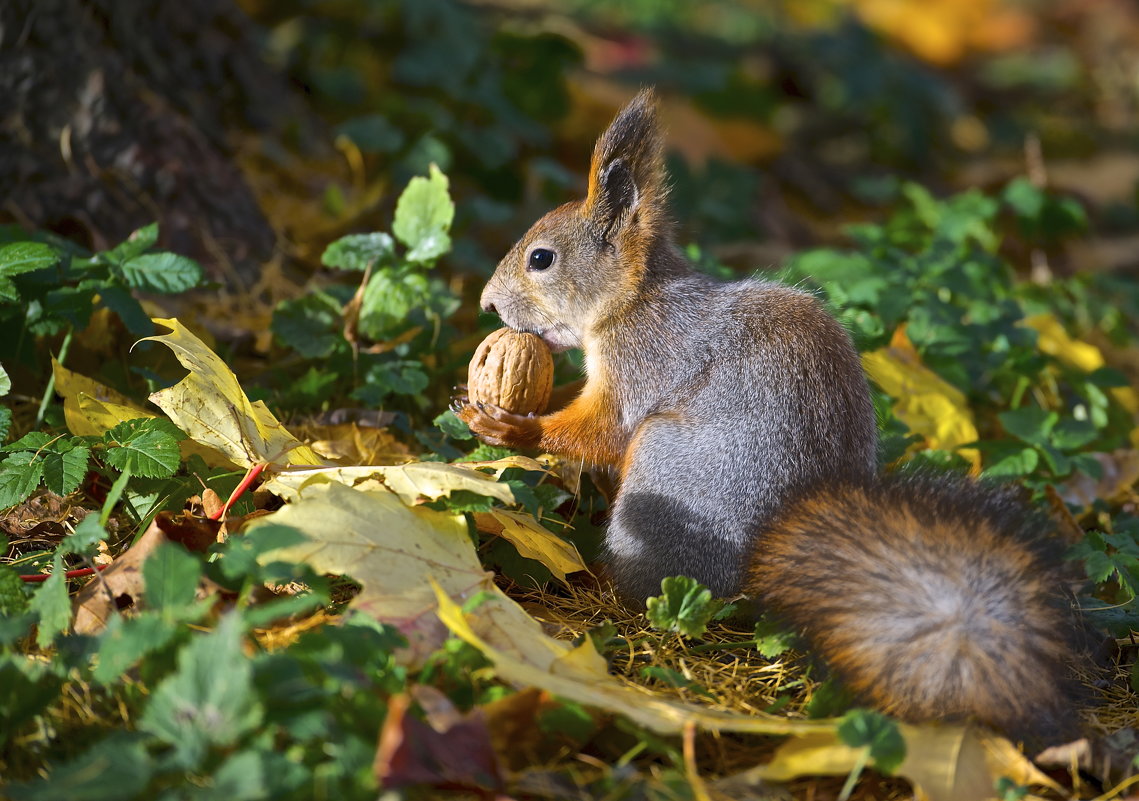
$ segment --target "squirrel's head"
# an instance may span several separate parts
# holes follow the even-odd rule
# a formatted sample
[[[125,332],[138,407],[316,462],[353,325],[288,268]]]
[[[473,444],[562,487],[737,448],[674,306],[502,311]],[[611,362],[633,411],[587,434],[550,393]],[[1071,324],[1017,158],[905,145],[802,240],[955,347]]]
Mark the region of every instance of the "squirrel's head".
[[[540,335],[556,351],[581,346],[588,333],[616,314],[640,287],[654,244],[668,234],[662,137],[657,120],[656,97],[651,89],[643,90],[620,112],[596,144],[591,161],[587,198],[561,206],[540,218],[500,262],[482,294],[481,307],[488,312],[497,312],[508,326]]]

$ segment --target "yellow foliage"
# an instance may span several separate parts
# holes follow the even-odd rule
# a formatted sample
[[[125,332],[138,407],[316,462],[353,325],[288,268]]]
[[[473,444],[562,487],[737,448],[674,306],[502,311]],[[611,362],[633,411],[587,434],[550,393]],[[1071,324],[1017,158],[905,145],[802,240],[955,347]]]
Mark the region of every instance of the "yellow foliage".
[[[219,451],[234,463],[247,468],[262,463],[282,465],[321,465],[325,462],[311,449],[290,434],[262,402],[250,402],[235,376],[222,359],[176,319],[155,318],[153,322],[171,329],[171,334],[148,337],[142,341],[156,341],[171,348],[179,362],[190,371],[177,385],[152,394],[149,399],[162,409],[173,422],[195,441]]]
[[[930,448],[953,450],[978,439],[978,432],[964,394],[921,363],[920,357],[900,328],[888,347],[863,354],[862,361],[867,374],[895,401],[894,412],[913,432],[922,435]],[[977,471],[980,467],[980,455],[975,449],[961,449],[960,454],[971,462]]]

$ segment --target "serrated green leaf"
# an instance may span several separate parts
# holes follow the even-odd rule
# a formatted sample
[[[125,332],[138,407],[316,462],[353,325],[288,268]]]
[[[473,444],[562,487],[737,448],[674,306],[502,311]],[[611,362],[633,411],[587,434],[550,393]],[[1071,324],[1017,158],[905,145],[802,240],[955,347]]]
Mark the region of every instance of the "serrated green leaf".
[[[175,761],[187,770],[200,766],[209,746],[230,746],[261,723],[263,712],[252,685],[252,663],[242,652],[241,618],[234,613],[222,618],[215,630],[209,634],[197,636],[179,652],[177,672],[158,684],[139,722],[139,728],[173,747]]]
[[[119,680],[125,672],[146,655],[163,648],[173,639],[178,630],[169,620],[156,613],[145,611],[129,619],[117,614],[111,617],[106,629],[100,638],[97,664],[93,672],[94,679],[103,684],[109,684]]]
[[[23,501],[37,489],[43,476],[44,462],[34,458],[34,454],[28,451],[20,451],[9,456],[0,463],[0,509],[6,509]]]
[[[177,469],[181,461],[179,443],[181,433],[168,421],[161,418],[126,420],[104,433],[104,441],[108,446],[104,456],[107,463],[120,470],[148,478],[163,478],[171,476]]]
[[[837,732],[842,742],[851,747],[867,747],[877,770],[888,775],[893,774],[902,763],[906,754],[906,745],[896,722],[882,714],[871,710],[855,709],[846,714],[839,725]]]
[[[168,252],[160,252],[139,255],[124,261],[120,266],[123,277],[132,288],[169,294],[182,292],[197,286],[203,278],[203,270],[197,262],[181,255]]]
[[[47,449],[42,452],[41,457],[43,464],[43,481],[48,490],[61,496],[65,496],[75,491],[86,475],[90,452],[88,448],[78,444],[70,444],[66,450]]]
[[[398,240],[410,249],[406,258],[414,263],[430,261],[447,252],[451,248],[448,233],[454,214],[454,205],[448,193],[448,178],[432,163],[428,178],[416,177],[411,180],[398,200],[393,225],[393,232]]]
[[[364,272],[370,264],[373,268],[392,263],[394,255],[394,241],[389,234],[380,232],[365,234],[355,234],[342,237],[329,245],[322,254],[322,263],[327,267]]]
[[[662,595],[647,599],[646,617],[654,628],[663,631],[674,631],[691,638],[701,637],[705,632],[707,625],[722,606],[724,602],[712,598],[711,591],[693,579],[683,576],[664,578],[661,583]]]
[[[143,564],[143,573],[145,588],[145,597],[148,607],[164,613],[167,618],[172,618],[179,611],[193,603],[202,568],[200,561],[181,546],[170,543],[163,543],[156,548]]]
[[[20,300],[19,292],[16,286],[8,277],[0,275],[0,301],[5,301],[15,303]]]
[[[43,448],[53,441],[54,437],[44,432],[38,431],[34,431],[29,433],[12,443],[0,449],[0,452],[37,451]]]
[[[38,617],[36,642],[39,647],[46,648],[51,644],[57,634],[67,631],[70,626],[71,616],[71,606],[67,592],[62,548],[55,553],[52,573],[39,587],[33,596],[29,607]]]
[[[9,785],[4,792],[14,801],[119,801],[138,797],[146,788],[159,764],[151,756],[142,738],[133,733],[117,732],[94,745],[77,758],[51,768],[46,778],[31,782]]]
[[[761,620],[756,624],[754,636],[757,642],[756,649],[765,658],[772,659],[781,655],[792,648],[795,641],[795,634],[779,624],[766,620]]]
[[[9,432],[12,420],[12,410],[6,407],[0,407],[0,441],[7,437]]]
[[[0,246],[0,276],[9,277],[53,266],[59,261],[59,254],[52,248],[45,244],[34,242],[18,242]]]

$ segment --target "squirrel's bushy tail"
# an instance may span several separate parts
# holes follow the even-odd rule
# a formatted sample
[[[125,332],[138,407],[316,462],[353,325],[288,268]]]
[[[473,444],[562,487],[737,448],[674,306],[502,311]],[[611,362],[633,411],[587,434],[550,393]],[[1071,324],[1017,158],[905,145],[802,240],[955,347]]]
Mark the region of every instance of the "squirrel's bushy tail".
[[[892,475],[871,483],[832,485],[808,494],[792,505],[758,538],[747,567],[745,590],[804,634],[810,646],[861,698],[887,713],[908,721],[974,718],[1019,739],[1056,741],[1075,728],[1068,674],[1076,628],[1047,523],[1008,492],[960,477]]]

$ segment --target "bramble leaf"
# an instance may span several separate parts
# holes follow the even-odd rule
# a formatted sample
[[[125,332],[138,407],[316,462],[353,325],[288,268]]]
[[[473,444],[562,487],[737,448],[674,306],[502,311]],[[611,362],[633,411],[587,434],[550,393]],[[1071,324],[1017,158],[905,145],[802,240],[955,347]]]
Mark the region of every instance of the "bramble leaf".
[[[192,769],[200,764],[210,746],[229,746],[259,725],[264,713],[252,687],[252,663],[242,652],[241,618],[234,613],[222,618],[217,628],[211,633],[195,637],[179,654],[177,671],[158,685],[139,723],[139,728],[154,735],[174,748],[174,757],[181,766]]]
[[[200,265],[190,258],[170,252],[160,252],[138,255],[122,263],[120,267],[122,274],[128,285],[135,289],[170,294],[186,291],[198,285],[202,280],[204,274]]]
[[[44,470],[44,462],[36,458],[31,451],[20,451],[9,456],[0,463],[0,508],[8,508],[21,502],[32,494],[40,484]]]
[[[160,418],[140,419],[123,421],[105,433],[104,440],[108,447],[105,453],[105,460],[116,469],[149,478],[163,478],[171,476],[177,469],[181,460],[179,442],[182,436],[180,431],[168,421]]]
[[[53,266],[59,261],[59,254],[52,248],[45,244],[34,242],[16,242],[0,247],[0,276],[9,277]]]

